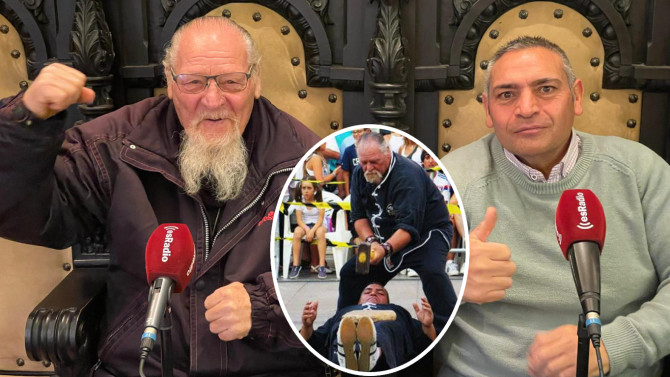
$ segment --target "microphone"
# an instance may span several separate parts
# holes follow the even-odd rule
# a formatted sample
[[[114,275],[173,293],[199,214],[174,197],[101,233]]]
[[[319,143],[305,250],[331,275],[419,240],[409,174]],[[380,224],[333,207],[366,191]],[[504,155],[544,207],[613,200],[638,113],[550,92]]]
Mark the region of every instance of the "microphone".
[[[600,314],[600,256],[604,244],[606,231],[606,223],[603,207],[594,193],[587,189],[573,189],[564,191],[558,203],[555,222],[557,239],[564,256],[570,263],[576,287],[585,317],[588,334],[592,339],[595,334],[599,340],[601,327]]]
[[[186,224],[171,223],[169,224],[161,224],[151,235],[147,243],[145,254],[145,260],[147,280],[150,284],[149,305],[144,331],[141,341],[141,358],[145,359],[153,348],[157,338],[157,333],[172,292],[179,293],[187,286],[191,278],[195,261],[195,248],[192,236]]]

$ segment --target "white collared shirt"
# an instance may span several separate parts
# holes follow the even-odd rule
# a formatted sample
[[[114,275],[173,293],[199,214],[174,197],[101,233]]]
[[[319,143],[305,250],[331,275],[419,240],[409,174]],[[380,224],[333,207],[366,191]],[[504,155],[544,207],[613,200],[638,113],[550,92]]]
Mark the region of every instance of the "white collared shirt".
[[[566,177],[573,169],[581,152],[581,140],[573,130],[568,150],[559,163],[554,166],[550,172],[549,177],[545,179],[543,173],[521,162],[514,154],[503,148],[505,155],[510,162],[534,182],[547,183],[555,183]]]

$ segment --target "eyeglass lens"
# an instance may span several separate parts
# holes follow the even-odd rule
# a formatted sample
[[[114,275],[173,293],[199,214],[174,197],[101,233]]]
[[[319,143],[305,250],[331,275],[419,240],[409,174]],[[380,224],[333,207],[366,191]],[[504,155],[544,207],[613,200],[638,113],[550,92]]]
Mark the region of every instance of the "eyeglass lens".
[[[222,74],[215,77],[216,83],[221,90],[225,92],[236,92],[244,90],[247,85],[247,74],[236,72],[232,73]],[[202,91],[207,87],[209,79],[205,76],[192,74],[179,74],[177,77],[177,82],[181,88],[183,90],[190,93],[197,93]]]

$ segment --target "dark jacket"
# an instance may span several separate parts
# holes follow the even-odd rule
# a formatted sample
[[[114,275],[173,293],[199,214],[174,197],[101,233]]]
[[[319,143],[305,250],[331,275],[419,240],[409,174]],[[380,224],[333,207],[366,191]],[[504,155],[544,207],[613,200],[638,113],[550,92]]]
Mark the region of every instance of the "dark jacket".
[[[339,310],[321,326],[313,332],[308,342],[315,350],[334,363],[338,365],[338,357],[337,353],[338,345],[337,335],[342,318],[347,313],[358,310],[383,310],[396,312],[396,319],[391,321],[375,321],[376,340],[384,356],[384,365],[379,365],[373,370],[378,371],[397,367],[409,361],[423,351],[432,342],[422,330],[421,323],[412,317],[406,309],[396,304],[382,304],[366,303],[349,306]]]
[[[0,181],[0,236],[55,248],[65,248],[101,228],[106,234],[111,256],[107,286],[106,311],[98,354],[101,361],[95,375],[133,376],[138,374],[139,344],[147,309],[148,285],[145,274],[144,251],[149,236],[159,224],[173,222],[188,224],[196,246],[195,274],[184,292],[172,295],[174,365],[176,376],[273,375],[299,375],[317,368],[316,359],[307,352],[290,328],[279,306],[270,271],[271,218],[281,191],[290,172],[302,156],[318,139],[310,130],[263,98],[255,101],[251,118],[243,136],[249,151],[249,172],[240,198],[226,203],[219,222],[224,228],[214,237],[206,228],[205,208],[201,198],[186,195],[176,161],[182,128],[171,101],[164,97],[147,99],[65,131],[61,115],[42,121],[28,121],[19,96],[4,102],[0,110]],[[224,342],[210,332],[204,313],[204,299],[218,288],[237,281],[242,282],[252,299],[252,327],[248,337],[238,341]],[[147,375],[160,375],[160,352],[157,344],[144,369]],[[206,260],[207,239],[215,240]]]
[[[392,152],[392,158],[388,170],[379,185],[369,183],[365,180],[363,171],[360,165],[354,169],[351,184],[351,222],[365,218],[370,220],[372,230],[382,242],[390,238],[393,233],[399,229],[407,231],[411,236],[411,241],[407,248],[417,245],[426,238],[431,230],[438,229],[445,231],[447,235],[447,239],[451,239],[453,228],[449,221],[449,214],[441,194],[436,186],[421,167],[413,161]]]

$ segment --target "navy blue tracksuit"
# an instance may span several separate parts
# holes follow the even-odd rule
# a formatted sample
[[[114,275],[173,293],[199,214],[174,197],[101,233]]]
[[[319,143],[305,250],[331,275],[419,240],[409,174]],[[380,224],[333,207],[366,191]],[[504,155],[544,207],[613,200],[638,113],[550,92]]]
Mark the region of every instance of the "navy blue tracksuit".
[[[367,303],[360,305],[353,305],[337,311],[335,315],[314,331],[308,342],[315,350],[338,365],[337,348],[337,332],[343,315],[353,310],[393,310],[396,314],[396,320],[375,322],[378,346],[382,349],[383,363],[378,362],[374,370],[381,370],[394,368],[407,362],[422,352],[432,341],[422,332],[420,323],[411,317],[410,313],[402,307],[394,304],[375,304]]]
[[[358,276],[355,272],[355,258],[349,259],[340,272],[338,310],[357,303],[360,294],[369,283],[376,282],[384,285],[402,269],[410,268],[416,271],[420,276],[426,296],[433,309],[435,316],[434,322],[438,332],[443,328],[452,312],[457,299],[455,292],[445,271],[446,255],[450,248],[450,241],[453,234],[453,227],[449,220],[449,214],[441,194],[435,185],[421,167],[413,161],[393,153],[391,163],[385,176],[378,186],[365,181],[362,169],[359,165],[354,171],[351,183],[351,222],[364,218],[369,220],[375,236],[383,242],[389,238],[396,230],[403,229],[411,235],[411,241],[403,250],[396,250],[391,258],[392,267],[383,262],[375,266],[370,265],[370,274]]]

